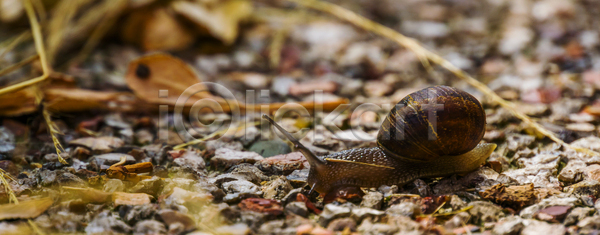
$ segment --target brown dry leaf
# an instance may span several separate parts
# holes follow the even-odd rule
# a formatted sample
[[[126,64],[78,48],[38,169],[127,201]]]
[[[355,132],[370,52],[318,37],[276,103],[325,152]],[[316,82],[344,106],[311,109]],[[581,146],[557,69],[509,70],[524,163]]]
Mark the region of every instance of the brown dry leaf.
[[[123,92],[95,91],[76,88],[70,76],[58,73],[53,73],[51,79],[51,86],[42,89],[45,95],[44,99],[49,110],[56,112],[77,112],[91,110],[105,110],[128,111],[139,110],[148,107],[130,93]],[[18,91],[0,96],[0,116],[17,116],[34,112],[39,108],[35,101],[37,87],[31,86]]]
[[[153,164],[149,162],[143,162],[141,163],[133,164],[131,165],[123,166],[127,172],[132,173],[147,173],[152,172],[153,168]]]
[[[112,194],[102,191],[91,188],[65,187],[67,186],[61,188],[71,193],[78,198],[82,199],[84,202],[97,203],[102,203],[106,202],[110,200]]]
[[[166,8],[155,8],[136,11],[129,15],[123,26],[121,35],[123,40],[141,46],[145,51],[160,50],[164,50],[168,51],[175,50],[182,50],[189,47],[195,40],[194,32],[180,23]]]
[[[103,91],[96,91],[74,88],[48,88],[43,90],[46,95],[47,105],[50,110],[61,112],[78,112],[90,110],[104,110],[127,111],[141,110],[146,106],[134,97],[131,93]]]
[[[175,57],[165,54],[160,53],[141,57],[135,60],[130,62],[125,78],[128,85],[134,92],[139,97],[150,103],[170,102],[174,104],[177,99],[187,88],[202,81],[193,69],[183,61]],[[193,98],[199,99],[211,96],[206,87],[200,84],[198,86],[199,90],[205,90],[202,92],[196,93]],[[158,96],[160,90],[168,90],[168,94]]]
[[[200,99],[208,98],[219,103],[221,109],[226,113],[237,106],[242,110],[253,110],[260,111],[262,107],[260,104],[249,106],[232,101],[228,102],[220,97],[213,96],[204,85],[200,83],[202,81],[191,67],[183,61],[175,57],[165,54],[153,54],[138,58],[130,63],[125,78],[128,85],[138,97],[149,103],[175,105],[179,97],[184,97],[188,99],[184,102],[184,112],[188,112],[191,107]],[[332,111],[341,104],[349,103],[347,99],[331,100],[323,103],[323,111]],[[269,112],[275,112],[288,103],[271,103],[269,106]],[[314,110],[315,106],[315,102],[300,102],[299,104],[310,111]],[[193,95],[184,94],[184,91],[193,86]],[[163,94],[159,96],[160,90],[167,90]]]
[[[114,178],[134,182],[138,182],[142,180],[151,178],[151,176],[141,175],[136,174],[138,173],[147,173],[152,172],[153,168],[152,163],[148,162],[139,163],[125,166],[122,165],[126,162],[124,157],[120,162],[113,165],[107,169],[106,173],[109,178]]]
[[[41,199],[36,199],[27,201],[23,201],[18,204],[6,204],[0,205],[0,220],[13,219],[25,219],[34,218],[45,212],[53,203],[53,200],[50,198],[43,198]]]
[[[0,96],[0,116],[16,116],[24,114],[31,113],[36,111],[38,107],[35,103],[35,91],[38,90],[34,87],[27,87],[27,88],[11,93]]]
[[[43,89],[47,106],[52,112],[79,112],[91,110],[108,110],[130,112],[145,110],[157,111],[159,107],[155,104],[164,104],[175,105],[178,97],[189,87],[196,85],[201,92],[196,93],[184,103],[184,112],[188,112],[198,99],[210,98],[218,102],[225,113],[231,110],[230,105],[238,105],[242,110],[249,109],[260,111],[262,105],[248,106],[234,102],[227,102],[221,98],[212,96],[202,84],[195,85],[201,81],[191,67],[179,59],[166,54],[155,54],[153,55],[145,56],[131,62],[126,76],[126,80],[129,86],[140,99],[130,93],[106,91],[97,91],[75,88],[72,83],[59,76],[60,79],[53,79],[51,87]],[[0,96],[0,116],[15,116],[34,112],[39,108],[35,103],[35,87],[29,87],[16,92]],[[348,103],[348,99],[338,99],[340,100],[326,101],[323,105],[323,111],[333,111],[338,105]],[[271,103],[268,111],[273,112],[281,108],[285,103]],[[315,104],[311,102],[300,102],[299,104],[310,111],[314,110]],[[167,98],[159,98],[159,90],[168,90]]]
[[[85,147],[90,149],[96,153],[109,153],[114,149],[123,146],[124,144],[123,140],[115,137],[85,137],[70,141],[68,145],[81,146]]]
[[[143,193],[130,193],[116,192],[112,194],[112,199],[115,207],[121,205],[141,205],[150,204],[150,195]]]
[[[194,2],[182,1],[176,1],[172,3],[173,9],[178,13],[188,18],[199,26],[208,30],[211,35],[221,40],[225,44],[230,45],[235,41],[239,30],[238,25],[241,20],[249,16],[253,11],[251,2],[243,0],[230,0],[228,1],[218,1],[213,3],[209,3],[198,1]]]
[[[488,189],[483,192],[479,193],[482,198],[493,201],[503,206],[510,207],[518,210],[526,206],[530,205],[534,203],[536,199],[536,193],[533,184],[524,185],[518,186],[510,186],[508,187],[503,184],[497,184]]]

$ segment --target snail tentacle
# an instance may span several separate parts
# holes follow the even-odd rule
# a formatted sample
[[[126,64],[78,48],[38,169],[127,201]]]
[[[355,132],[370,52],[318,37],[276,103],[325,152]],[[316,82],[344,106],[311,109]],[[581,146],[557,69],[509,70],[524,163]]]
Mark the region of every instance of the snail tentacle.
[[[271,118],[267,115],[265,114],[264,113],[262,117],[268,121],[280,131],[289,141],[293,143],[295,148],[299,150],[307,159],[310,162],[311,166],[313,164],[317,165],[322,164],[326,164],[324,163],[326,162],[319,158],[311,151],[303,145],[294,137],[288,132],[284,129]]]

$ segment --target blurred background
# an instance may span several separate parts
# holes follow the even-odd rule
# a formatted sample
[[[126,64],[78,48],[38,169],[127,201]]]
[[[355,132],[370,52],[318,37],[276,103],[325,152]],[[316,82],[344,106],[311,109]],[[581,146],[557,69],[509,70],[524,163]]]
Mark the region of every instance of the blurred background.
[[[408,93],[404,90],[431,84],[451,84],[457,79],[439,67],[424,68],[413,53],[391,41],[353,26],[330,15],[307,9],[286,1],[223,1],[219,0],[173,1],[134,0],[128,1],[93,1],[89,0],[61,1],[33,0],[45,41],[48,61],[54,70],[72,76],[78,87],[96,90],[129,90],[123,78],[128,62],[146,53],[161,51],[170,53],[184,60],[196,69],[205,81],[216,81],[233,90],[256,89],[271,89],[278,100],[302,99],[311,84],[325,89],[327,94],[365,101],[397,100]],[[401,0],[397,1],[331,1],[339,5],[418,40],[421,44],[487,84],[504,98],[532,103],[552,103],[564,97],[591,97],[599,84],[598,61],[597,5],[594,1],[526,0],[489,0],[481,1],[459,0]],[[35,54],[23,0],[1,0],[0,5],[0,69],[10,66]],[[1,76],[0,85],[4,86],[25,80],[41,70],[38,62]],[[289,90],[291,84],[308,84],[301,88]],[[17,46],[4,50],[19,38]],[[243,92],[234,94],[243,101]]]

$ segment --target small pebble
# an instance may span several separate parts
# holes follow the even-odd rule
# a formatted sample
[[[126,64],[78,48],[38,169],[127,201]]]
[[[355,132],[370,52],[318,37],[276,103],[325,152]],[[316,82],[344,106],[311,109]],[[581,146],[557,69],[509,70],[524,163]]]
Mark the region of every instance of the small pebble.
[[[257,153],[266,158],[278,155],[290,153],[291,149],[287,143],[280,140],[269,140],[265,141],[258,141],[253,144],[248,151],[252,151]]]
[[[309,168],[308,162],[301,152],[294,152],[287,154],[274,156],[258,161],[255,165],[261,170],[268,174],[279,174],[288,175],[297,170]]]
[[[252,164],[265,158],[254,152],[250,152],[238,151],[230,149],[225,148],[221,148],[216,150],[215,155],[211,160],[211,165],[218,169],[224,169],[226,170],[235,165],[243,163],[250,163]]]
[[[289,202],[285,207],[284,211],[287,213],[292,213],[303,217],[307,217],[308,215],[308,208],[307,208],[305,203],[303,202]]]

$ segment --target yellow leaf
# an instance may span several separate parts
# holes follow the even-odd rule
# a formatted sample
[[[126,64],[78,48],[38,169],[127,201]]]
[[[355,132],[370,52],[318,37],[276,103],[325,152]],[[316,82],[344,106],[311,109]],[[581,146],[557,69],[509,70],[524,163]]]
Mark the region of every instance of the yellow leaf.
[[[53,200],[50,198],[43,198],[41,199],[36,199],[27,201],[23,201],[18,204],[6,204],[0,205],[0,220],[13,219],[25,219],[34,218],[45,212],[53,203]]]
[[[250,15],[252,11],[252,5],[249,1],[239,0],[222,1],[218,5],[210,7],[198,2],[178,1],[173,2],[172,6],[175,11],[191,20],[199,26],[207,29],[211,34],[213,36],[221,40],[225,44],[230,45],[235,41],[239,30],[238,25],[240,21]]]

